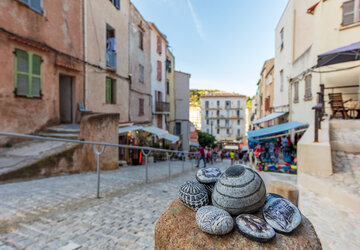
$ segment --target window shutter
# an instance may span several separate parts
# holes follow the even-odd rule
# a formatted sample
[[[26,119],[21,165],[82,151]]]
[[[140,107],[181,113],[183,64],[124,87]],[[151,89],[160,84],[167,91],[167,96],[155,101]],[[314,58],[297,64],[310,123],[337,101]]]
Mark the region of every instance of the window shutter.
[[[162,50],[161,37],[159,36],[157,36],[157,51],[160,55],[162,51],[160,50]]]
[[[29,0],[18,0],[21,2],[26,3],[24,4],[29,4]]]
[[[42,13],[42,0],[29,0],[30,2],[30,7],[36,11],[40,13]]]
[[[32,87],[31,85],[32,90],[31,92],[33,97],[40,97],[41,85],[41,57],[36,55],[33,55],[32,62]]]
[[[115,0],[115,7],[120,10],[120,0]]]
[[[344,26],[349,25],[353,23],[354,23],[355,14],[354,9],[355,5],[355,1],[353,0],[352,1],[344,2],[342,7],[343,9],[343,20],[342,25]]]
[[[28,54],[25,52],[20,50],[16,50],[16,62],[15,75],[16,73],[15,80],[16,78],[15,86],[17,91],[16,94],[20,96],[27,96],[29,91],[29,77],[28,72],[29,74]]]
[[[311,89],[311,83],[312,77],[313,76],[310,75],[306,76],[305,81],[305,98],[308,98],[312,96]]]
[[[112,98],[111,88],[112,80],[110,78],[106,78],[106,102],[107,104],[111,104],[112,103],[112,99],[111,96]]]
[[[157,80],[160,81],[161,81],[162,77],[161,67],[162,67],[161,61],[157,61]]]

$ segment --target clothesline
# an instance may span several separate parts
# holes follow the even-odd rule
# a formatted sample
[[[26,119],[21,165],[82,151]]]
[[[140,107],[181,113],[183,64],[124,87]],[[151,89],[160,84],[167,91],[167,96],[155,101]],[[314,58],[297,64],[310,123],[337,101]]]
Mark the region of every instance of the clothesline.
[[[277,135],[275,136],[265,137],[257,139],[249,139],[249,141],[256,140],[266,140],[270,139],[277,138],[289,135],[292,133],[287,133],[285,134]],[[303,132],[304,132],[308,129],[304,129],[296,131],[295,130],[295,134]]]

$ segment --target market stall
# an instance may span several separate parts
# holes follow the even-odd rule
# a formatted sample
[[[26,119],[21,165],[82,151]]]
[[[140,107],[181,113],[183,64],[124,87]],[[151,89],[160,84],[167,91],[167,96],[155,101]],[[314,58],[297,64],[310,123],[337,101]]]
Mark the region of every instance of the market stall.
[[[296,122],[290,122],[248,132],[249,150],[251,153],[252,162],[259,171],[265,171],[297,174],[297,144],[303,134],[308,126],[307,124]]]

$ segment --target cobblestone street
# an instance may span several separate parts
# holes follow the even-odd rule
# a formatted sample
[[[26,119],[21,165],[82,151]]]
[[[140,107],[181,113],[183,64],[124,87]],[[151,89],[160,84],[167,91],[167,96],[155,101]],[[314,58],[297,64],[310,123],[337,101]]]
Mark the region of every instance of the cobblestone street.
[[[171,161],[171,167],[172,179],[168,181],[168,162],[154,164],[150,166],[149,176],[152,183],[145,185],[145,167],[128,167],[115,171],[101,173],[101,199],[94,198],[96,193],[96,174],[92,173],[56,177],[32,181],[0,185],[0,224],[0,249],[57,249],[63,247],[67,249],[106,249],[115,247],[122,249],[152,249],[154,245],[153,233],[156,221],[170,202],[177,197],[178,188],[184,181],[194,179],[195,170],[191,170],[190,161],[184,164],[184,174],[182,174],[182,162]],[[224,168],[226,164],[216,164],[217,167]]]

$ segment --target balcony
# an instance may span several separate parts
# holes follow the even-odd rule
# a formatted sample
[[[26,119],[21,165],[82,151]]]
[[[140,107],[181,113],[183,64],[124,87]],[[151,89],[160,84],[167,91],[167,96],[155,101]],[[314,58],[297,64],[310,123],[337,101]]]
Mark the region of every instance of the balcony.
[[[155,112],[160,113],[169,113],[170,111],[170,103],[164,102],[156,102],[155,105]]]
[[[106,53],[106,66],[113,69],[116,69],[117,65],[117,56],[116,52],[109,50],[107,50]]]

